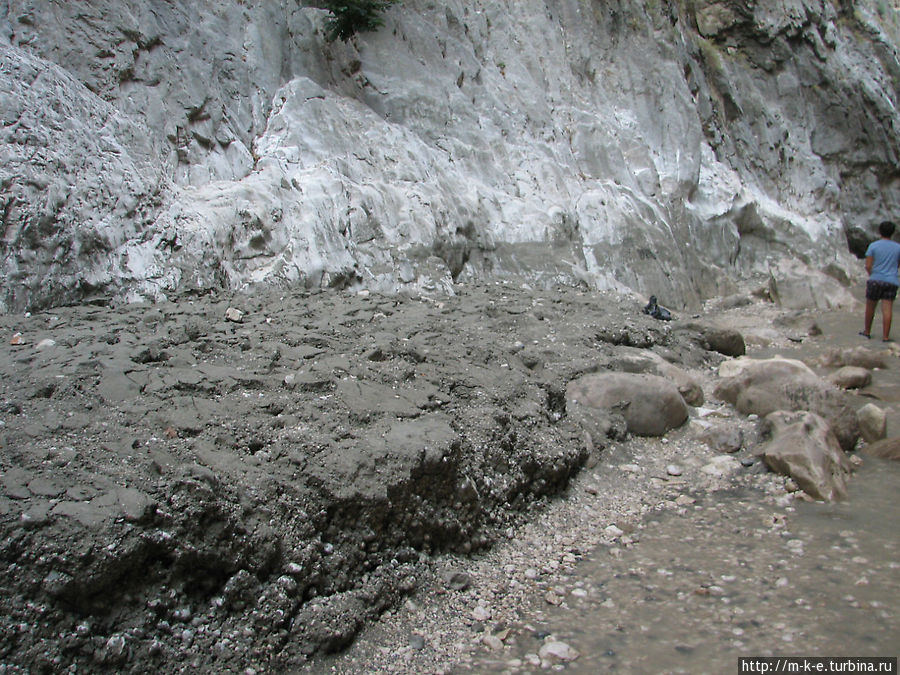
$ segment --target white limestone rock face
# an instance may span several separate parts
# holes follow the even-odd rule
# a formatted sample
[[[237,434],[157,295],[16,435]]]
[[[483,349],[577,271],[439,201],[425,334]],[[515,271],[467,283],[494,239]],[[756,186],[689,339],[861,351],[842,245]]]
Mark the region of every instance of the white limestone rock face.
[[[128,116],[90,92],[62,68],[38,59],[26,51],[0,45],[0,115],[4,121],[0,134],[0,211],[3,217],[2,308],[21,308],[43,303],[52,304],[87,296],[129,275],[117,250],[141,239],[148,227],[152,230],[155,214],[165,194],[166,174],[158,164],[149,131],[140,119]]]
[[[692,307],[711,294],[729,291],[740,278],[771,274],[783,259],[844,273],[853,267],[845,232],[862,238],[900,203],[895,35],[873,12],[842,16],[825,0],[797,0],[749,10],[740,2],[695,2],[689,11],[652,3],[519,2],[406,0],[386,13],[384,28],[346,43],[325,42],[322,11],[291,0],[265,0],[154,3],[150,0],[81,3],[0,1],[0,188],[4,233],[3,308],[14,311],[101,295],[120,300],[247,284],[361,285],[389,292],[406,287],[452,293],[452,282],[511,276],[539,285],[572,282],[657,296],[670,308]]]

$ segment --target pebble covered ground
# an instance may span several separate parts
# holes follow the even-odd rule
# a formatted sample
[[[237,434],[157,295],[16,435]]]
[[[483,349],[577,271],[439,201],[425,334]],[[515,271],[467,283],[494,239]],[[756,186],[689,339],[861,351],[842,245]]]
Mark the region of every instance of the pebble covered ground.
[[[702,496],[713,490],[731,489],[736,483],[753,485],[781,500],[782,508],[794,499],[785,486],[785,479],[764,471],[760,465],[742,467],[739,456],[718,454],[696,438],[702,427],[696,424],[665,439],[631,441],[605,450],[602,462],[578,476],[562,500],[555,502],[534,520],[507,533],[508,540],[494,550],[473,559],[447,557],[436,563],[432,582],[437,591],[409,599],[399,611],[383,616],[378,626],[369,629],[349,652],[328,665],[314,667],[312,673],[446,673],[470,670],[483,673],[509,663],[512,671],[566,664],[570,653],[558,645],[559,652],[540,654],[541,648],[554,642],[552,635],[541,635],[542,608],[559,606],[591,591],[575,572],[600,547],[610,557],[621,558],[640,545],[645,518],[669,511],[684,513]],[[743,423],[722,413],[735,424],[746,425],[748,435],[754,433],[752,421]],[[458,588],[458,576],[464,576],[467,586]]]

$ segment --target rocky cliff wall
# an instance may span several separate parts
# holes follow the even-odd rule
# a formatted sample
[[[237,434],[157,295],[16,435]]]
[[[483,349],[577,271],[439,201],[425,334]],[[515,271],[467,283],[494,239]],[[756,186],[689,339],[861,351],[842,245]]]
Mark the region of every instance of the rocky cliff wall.
[[[577,280],[593,286],[656,294],[672,306],[691,306],[745,278],[794,265],[846,279],[854,264],[849,249],[860,245],[875,222],[900,213],[900,62],[896,45],[898,9],[887,1],[615,0],[450,0],[407,0],[388,11],[383,29],[341,44],[324,41],[323,11],[290,0],[130,1],[0,0],[0,213],[3,219],[2,308],[16,310],[98,298],[125,300],[266,283],[324,286],[358,284],[381,290],[451,288],[451,283],[514,275],[538,286]]]

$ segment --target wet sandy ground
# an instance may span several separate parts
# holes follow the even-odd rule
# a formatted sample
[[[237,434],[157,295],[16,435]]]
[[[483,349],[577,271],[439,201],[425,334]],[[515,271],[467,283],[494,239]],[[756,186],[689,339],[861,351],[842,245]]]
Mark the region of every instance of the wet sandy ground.
[[[472,663],[473,672],[538,672],[539,637],[548,632],[580,653],[565,669],[573,673],[719,673],[736,671],[738,656],[896,656],[900,621],[900,539],[896,526],[900,511],[895,492],[900,481],[900,465],[873,458],[858,471],[849,503],[832,505],[802,503],[784,508],[755,490],[734,490],[707,495],[688,507],[648,517],[638,527],[640,543],[618,558],[602,547],[595,551],[564,580],[565,607],[534,606],[524,618],[529,630],[502,657],[482,656]]]

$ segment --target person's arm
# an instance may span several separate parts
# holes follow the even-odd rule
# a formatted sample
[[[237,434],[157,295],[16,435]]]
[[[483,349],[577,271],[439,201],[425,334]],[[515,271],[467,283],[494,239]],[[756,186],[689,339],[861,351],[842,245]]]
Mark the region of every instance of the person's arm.
[[[865,263],[865,268],[868,275],[871,275],[873,265],[874,261],[874,256],[866,256]]]

